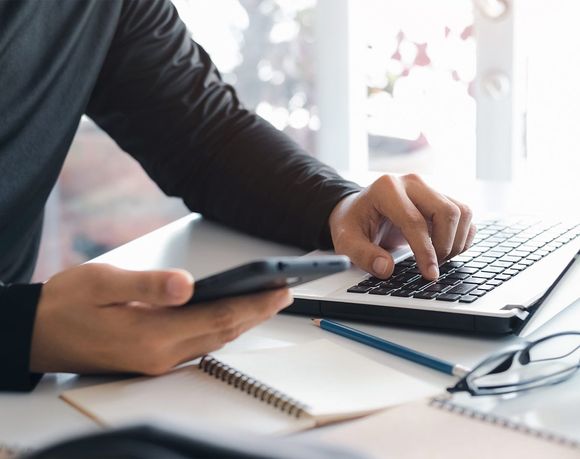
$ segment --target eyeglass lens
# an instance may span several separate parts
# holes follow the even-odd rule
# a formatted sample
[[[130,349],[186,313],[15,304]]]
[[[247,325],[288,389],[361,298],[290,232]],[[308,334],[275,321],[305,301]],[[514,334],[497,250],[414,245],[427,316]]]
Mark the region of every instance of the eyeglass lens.
[[[580,334],[571,334],[555,335],[532,344],[529,348],[513,352],[506,352],[488,360],[478,367],[468,376],[467,381],[472,389],[481,393],[504,393],[529,389],[558,382],[568,378],[580,367]]]

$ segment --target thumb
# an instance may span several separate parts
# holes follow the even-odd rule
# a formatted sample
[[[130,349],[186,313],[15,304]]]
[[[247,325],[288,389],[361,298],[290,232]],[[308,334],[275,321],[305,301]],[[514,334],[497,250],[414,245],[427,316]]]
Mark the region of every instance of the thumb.
[[[80,275],[85,278],[78,284],[80,295],[85,295],[84,300],[85,304],[89,299],[93,303],[102,305],[135,301],[157,305],[180,305],[190,299],[193,293],[193,278],[190,273],[184,270],[148,271],[130,271],[103,264],[87,264],[79,267],[82,271]]]
[[[373,243],[362,233],[355,233],[343,238],[343,246],[346,248],[342,252],[339,248],[338,252],[346,254],[356,266],[370,273],[376,277],[384,279],[390,277],[394,269],[394,262],[392,257],[388,251]]]

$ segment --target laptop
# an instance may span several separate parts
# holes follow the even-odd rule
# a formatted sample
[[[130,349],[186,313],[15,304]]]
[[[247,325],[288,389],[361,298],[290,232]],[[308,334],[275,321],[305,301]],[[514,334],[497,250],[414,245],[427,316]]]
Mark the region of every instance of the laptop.
[[[472,246],[465,252],[441,264],[439,280],[431,282],[422,278],[409,248],[404,247],[391,252],[396,263],[393,275],[385,280],[376,278],[356,268],[295,287],[293,291],[295,302],[287,311],[316,317],[430,327],[491,334],[517,333],[541,305],[542,298],[572,264],[580,249],[580,224],[576,222],[547,221],[526,217],[489,219],[477,222],[478,231]]]

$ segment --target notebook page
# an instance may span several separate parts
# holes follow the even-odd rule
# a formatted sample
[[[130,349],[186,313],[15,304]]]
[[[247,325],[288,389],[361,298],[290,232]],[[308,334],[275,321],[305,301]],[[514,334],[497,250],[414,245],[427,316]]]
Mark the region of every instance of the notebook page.
[[[190,366],[166,375],[152,378],[142,377],[67,391],[62,394],[62,398],[100,423],[111,426],[142,421],[170,422],[186,428],[199,425],[238,429],[266,434],[291,432],[314,426],[314,421],[310,418],[297,419],[251,397],[203,372],[196,366]]]
[[[578,450],[551,442],[540,438],[504,428],[500,425],[483,422],[480,418],[472,419],[452,412],[431,407],[426,399],[392,408],[356,421],[329,427],[319,432],[308,433],[306,438],[315,438],[334,445],[347,447],[375,458],[436,459],[465,458],[472,459],[506,458],[515,459],[575,459],[579,457]]]
[[[219,360],[282,392],[308,406],[308,412],[320,420],[327,418],[341,418],[363,414],[416,399],[432,396],[441,392],[441,388],[428,384],[385,366],[327,340],[323,339],[293,346],[234,354],[220,354]]]
[[[527,429],[541,436],[561,437],[580,448],[580,372],[572,378],[559,384],[539,388],[525,392],[503,396],[472,397],[466,393],[455,394],[448,400],[442,402],[446,407],[451,408],[470,416],[472,415],[499,424],[509,421],[510,426],[523,430]]]

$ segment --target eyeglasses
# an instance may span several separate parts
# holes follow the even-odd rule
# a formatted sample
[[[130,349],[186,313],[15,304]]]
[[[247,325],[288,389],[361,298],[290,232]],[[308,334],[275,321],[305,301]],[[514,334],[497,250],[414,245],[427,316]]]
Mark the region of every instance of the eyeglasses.
[[[529,390],[540,387],[559,383],[571,378],[580,367],[580,332],[571,331],[549,335],[535,341],[523,343],[518,346],[491,356],[483,361],[470,371],[454,386],[446,390],[451,393],[466,391],[474,396],[499,395]]]

